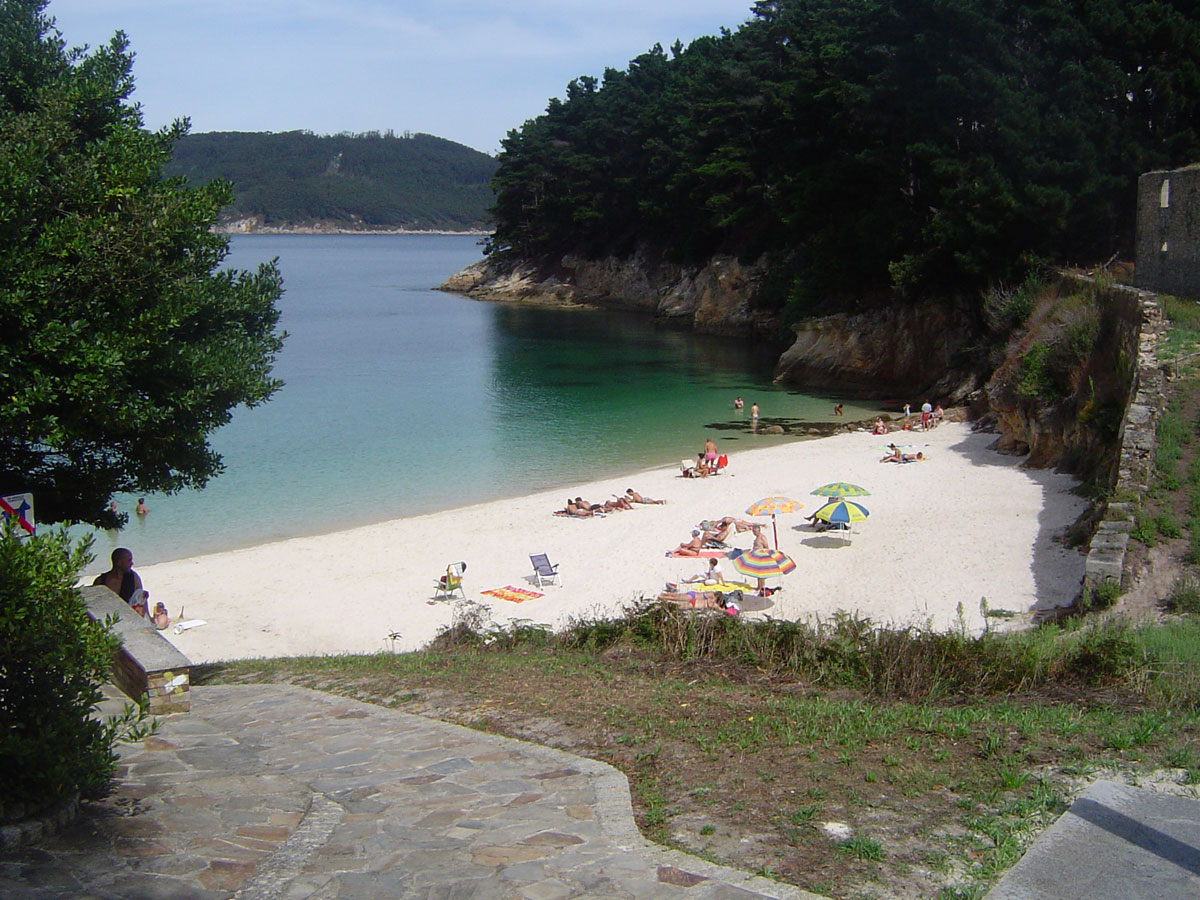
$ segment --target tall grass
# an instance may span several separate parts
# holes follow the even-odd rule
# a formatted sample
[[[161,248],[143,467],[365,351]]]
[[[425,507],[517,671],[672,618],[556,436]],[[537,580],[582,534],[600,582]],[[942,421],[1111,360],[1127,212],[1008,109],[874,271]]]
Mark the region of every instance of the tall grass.
[[[511,650],[527,642],[536,646],[602,652],[621,644],[640,647],[672,660],[737,663],[806,681],[815,686],[853,688],[877,697],[929,700],[965,695],[1013,693],[1112,684],[1132,685],[1142,692],[1162,667],[1154,662],[1154,647],[1129,625],[1118,621],[1043,626],[1027,632],[970,634],[963,629],[944,631],[912,626],[901,628],[877,625],[869,619],[840,612],[826,620],[793,621],[736,619],[722,614],[700,614],[649,601],[630,608],[618,619],[580,620],[558,635],[527,629],[489,638],[453,625],[434,645],[443,649]],[[1197,694],[1184,691],[1161,694],[1175,702]],[[1185,662],[1200,673],[1200,657]]]

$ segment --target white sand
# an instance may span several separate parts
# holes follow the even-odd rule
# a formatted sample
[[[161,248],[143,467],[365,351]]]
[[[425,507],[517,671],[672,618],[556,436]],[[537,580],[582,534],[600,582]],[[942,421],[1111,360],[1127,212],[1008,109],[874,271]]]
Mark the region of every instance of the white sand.
[[[982,629],[981,597],[992,607],[1019,612],[1068,604],[1080,588],[1084,557],[1055,541],[1084,508],[1072,477],[1019,467],[1020,460],[986,450],[994,435],[973,435],[963,424],[947,423],[935,431],[891,436],[927,453],[928,461],[903,465],[878,463],[887,439],[862,433],[786,444],[761,435],[762,448],[732,453],[727,473],[707,479],[682,479],[675,469],[658,469],[520,498],[166,563],[139,570],[152,599],[207,625],[168,637],[193,661],[390,650],[389,632],[402,633],[394,649],[418,649],[453,619],[455,603],[432,602],[435,580],[452,561],[467,561],[466,597],[486,605],[497,624],[522,619],[558,626],[573,617],[615,614],[627,603],[701,569],[707,561],[664,557],[701,519],[737,515],[759,498],[781,494],[805,503],[805,513],[778,518],[779,546],[798,563],[768,610],[745,615],[793,618],[850,609],[880,621],[954,627],[960,602],[968,627]],[[872,492],[860,501],[872,512],[850,543],[813,532],[800,520],[824,501],[808,492],[834,480],[857,483]],[[569,492],[599,503],[628,487],[669,502],[582,521],[553,516]],[[529,554],[543,552],[559,565],[565,585],[542,587],[543,597],[515,604],[479,592],[508,585],[531,588]],[[748,531],[731,539],[733,546],[750,547]],[[681,459],[696,449],[683,445]]]

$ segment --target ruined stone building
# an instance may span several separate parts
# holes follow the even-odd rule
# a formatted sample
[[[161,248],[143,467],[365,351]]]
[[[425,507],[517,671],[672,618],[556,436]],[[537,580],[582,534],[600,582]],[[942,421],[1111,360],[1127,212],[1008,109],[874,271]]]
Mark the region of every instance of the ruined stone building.
[[[1200,299],[1200,164],[1181,169],[1149,172],[1140,176],[1138,184],[1136,254],[1134,280],[1136,286],[1148,290]]]

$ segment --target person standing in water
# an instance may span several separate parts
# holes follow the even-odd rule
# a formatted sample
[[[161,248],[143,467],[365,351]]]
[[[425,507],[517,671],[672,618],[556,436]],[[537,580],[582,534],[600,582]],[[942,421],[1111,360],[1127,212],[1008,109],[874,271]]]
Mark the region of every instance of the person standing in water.
[[[735,398],[733,406],[735,410],[741,411],[744,407],[744,401],[740,395]]]
[[[137,515],[142,516],[146,515],[149,511],[144,502],[144,498],[138,498],[137,505],[135,511]]]
[[[751,405],[751,418],[756,421],[759,417],[759,407],[756,402]]]

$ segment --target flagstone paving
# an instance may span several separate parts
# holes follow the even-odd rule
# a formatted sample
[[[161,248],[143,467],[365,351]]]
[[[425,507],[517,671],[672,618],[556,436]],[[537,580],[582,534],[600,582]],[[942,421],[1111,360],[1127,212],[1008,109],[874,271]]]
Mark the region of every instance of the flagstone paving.
[[[118,787],[106,801],[90,805],[75,824],[47,843],[0,855],[0,895],[9,900],[144,898],[151,900],[372,900],[391,897],[436,900],[559,900],[599,898],[679,898],[683,900],[818,900],[812,894],[658,847],[642,839],[633,822],[626,778],[614,769],[567,753],[291,686],[212,686],[192,688],[192,713],[164,718],[158,734],[123,748]]]

